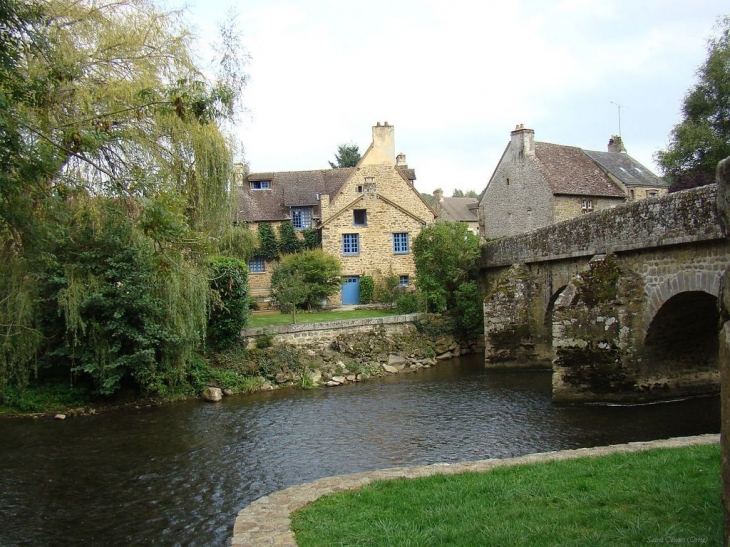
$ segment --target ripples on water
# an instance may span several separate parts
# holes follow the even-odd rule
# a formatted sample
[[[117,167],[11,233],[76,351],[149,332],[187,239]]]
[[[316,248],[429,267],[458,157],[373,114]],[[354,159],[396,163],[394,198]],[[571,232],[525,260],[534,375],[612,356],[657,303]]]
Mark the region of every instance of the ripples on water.
[[[719,399],[713,398],[638,407],[561,406],[550,404],[550,372],[498,372],[482,370],[482,355],[440,364],[431,370],[336,388],[305,391],[287,390],[230,398],[216,405],[193,401],[149,410],[116,412],[58,422],[51,420],[0,420],[0,546],[28,545],[226,545],[237,511],[258,497],[279,489],[325,476],[390,467],[514,456],[537,452],[713,432],[719,432]]]

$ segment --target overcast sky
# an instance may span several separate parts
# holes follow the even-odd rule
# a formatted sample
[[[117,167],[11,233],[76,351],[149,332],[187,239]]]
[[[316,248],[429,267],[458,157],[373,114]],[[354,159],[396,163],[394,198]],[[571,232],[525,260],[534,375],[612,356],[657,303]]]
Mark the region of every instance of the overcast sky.
[[[371,141],[371,127],[379,121],[395,126],[396,153],[403,152],[417,176],[416,189],[430,193],[440,186],[448,196],[455,189],[483,191],[516,125],[522,123],[535,130],[535,140],[603,151],[611,135],[619,133],[618,102],[621,106],[620,131],[630,155],[656,172],[652,154],[666,145],[671,128],[681,120],[681,100],[696,80],[696,70],[706,58],[706,44],[719,15],[730,14],[728,0],[598,0],[528,1],[318,0],[304,1],[254,0],[231,3],[207,0],[188,0],[195,32],[204,39],[213,34],[234,3],[244,46],[250,57],[244,103],[248,111],[238,120],[236,133],[252,172],[327,169],[339,143],[354,142],[364,153]]]

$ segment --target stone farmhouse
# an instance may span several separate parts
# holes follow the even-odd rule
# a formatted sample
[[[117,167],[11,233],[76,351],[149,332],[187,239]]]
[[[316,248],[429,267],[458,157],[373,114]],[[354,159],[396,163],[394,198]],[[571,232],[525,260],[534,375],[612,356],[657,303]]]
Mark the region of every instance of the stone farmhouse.
[[[479,235],[479,218],[478,213],[479,201],[477,198],[465,197],[444,197],[442,189],[436,189],[433,193],[434,198],[433,203],[433,208],[436,215],[436,221],[455,221],[465,223],[470,231],[476,235]]]
[[[583,150],[577,147],[535,142],[534,131],[519,124],[511,134],[511,138],[479,202],[479,214],[480,234],[487,239],[516,235],[584,214],[616,206],[625,202],[666,194],[668,184],[627,154],[620,137],[612,137],[605,152]]]
[[[355,167],[306,171],[257,173],[243,174],[237,183],[238,201],[236,220],[256,231],[259,223],[271,223],[274,228],[285,222],[290,222],[296,230],[314,229],[320,232],[322,249],[340,260],[343,278],[342,290],[336,299],[343,304],[356,304],[360,302],[359,284],[362,276],[398,276],[401,285],[410,286],[415,276],[415,268],[411,246],[421,229],[434,221],[434,212],[414,187],[415,172],[407,166],[404,154],[395,155],[394,127],[386,122],[382,125],[378,122],[372,129],[372,142]],[[268,301],[272,263],[261,258],[255,258],[249,262],[249,281],[252,298],[259,301]]]

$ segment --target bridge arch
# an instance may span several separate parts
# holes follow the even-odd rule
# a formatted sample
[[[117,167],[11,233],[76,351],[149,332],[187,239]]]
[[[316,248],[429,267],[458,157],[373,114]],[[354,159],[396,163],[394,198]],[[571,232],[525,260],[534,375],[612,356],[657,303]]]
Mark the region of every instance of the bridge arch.
[[[717,297],[706,291],[687,291],[676,294],[667,300],[657,312],[648,327],[644,342],[647,357],[650,361],[675,363],[676,369],[690,366],[694,368],[713,367],[717,366],[719,313],[717,307]]]
[[[644,320],[645,330],[643,334],[647,335],[651,324],[659,311],[670,299],[682,293],[704,292],[716,298],[719,294],[722,271],[685,270],[676,272],[670,275],[665,276],[661,283],[646,286],[647,301],[644,310]]]

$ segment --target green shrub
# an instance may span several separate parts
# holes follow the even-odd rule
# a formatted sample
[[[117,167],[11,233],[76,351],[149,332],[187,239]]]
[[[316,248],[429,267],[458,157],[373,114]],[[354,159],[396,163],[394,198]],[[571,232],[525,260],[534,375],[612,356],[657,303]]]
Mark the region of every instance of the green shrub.
[[[217,257],[210,260],[211,276],[210,285],[213,303],[208,320],[208,341],[213,348],[221,349],[229,346],[240,338],[240,332],[246,325],[249,314],[249,307],[248,268],[244,262],[230,257]]]
[[[461,284],[458,288],[455,294],[455,308],[453,314],[455,320],[458,337],[473,338],[484,332],[484,324],[483,297],[477,283],[473,281],[469,281]]]
[[[422,293],[419,291],[414,291],[402,290],[397,292],[397,296],[395,301],[396,309],[399,314],[406,314],[419,312],[421,311],[425,311],[425,302]]]
[[[360,300],[362,304],[369,304],[373,302],[374,290],[374,279],[370,276],[365,275],[360,278]]]

